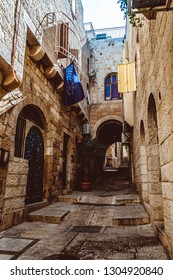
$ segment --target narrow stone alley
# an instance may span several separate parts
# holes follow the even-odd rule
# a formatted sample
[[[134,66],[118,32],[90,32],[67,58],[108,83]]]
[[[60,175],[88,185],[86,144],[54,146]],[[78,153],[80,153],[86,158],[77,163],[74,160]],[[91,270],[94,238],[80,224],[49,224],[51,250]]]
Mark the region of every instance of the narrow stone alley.
[[[58,202],[33,212],[28,215],[28,221],[1,232],[0,237],[0,259],[16,259],[21,260],[28,259],[32,260],[53,259],[78,259],[85,260],[89,259],[126,260],[137,259],[150,260],[152,259],[165,260],[169,258],[164,248],[156,236],[150,223],[149,216],[140,202],[139,196],[136,192],[128,177],[117,171],[104,171],[103,177],[95,184],[89,192],[74,191],[73,194],[60,196]]]

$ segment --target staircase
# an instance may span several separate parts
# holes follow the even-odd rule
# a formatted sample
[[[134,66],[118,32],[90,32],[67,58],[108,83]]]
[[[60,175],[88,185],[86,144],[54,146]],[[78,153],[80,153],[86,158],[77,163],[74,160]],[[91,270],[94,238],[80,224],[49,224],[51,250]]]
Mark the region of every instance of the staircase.
[[[59,224],[63,222],[66,215],[68,220],[68,214],[74,212],[75,216],[75,209],[86,207],[87,212],[87,204],[89,209],[92,205],[92,212],[91,216],[95,217],[95,222],[90,219],[90,225],[95,223],[97,219],[96,217],[101,220],[101,212],[105,213],[103,219],[106,220],[106,216],[105,215],[109,215],[107,219],[111,221],[111,226],[117,226],[124,225],[122,226],[133,225],[142,225],[150,223],[149,217],[146,211],[140,201],[140,197],[135,190],[126,169],[124,168],[117,171],[105,171],[102,178],[96,183],[98,184],[93,184],[91,191],[87,192],[76,191],[71,194],[67,195],[63,195],[58,197],[58,202],[28,214],[28,221],[36,221]]]

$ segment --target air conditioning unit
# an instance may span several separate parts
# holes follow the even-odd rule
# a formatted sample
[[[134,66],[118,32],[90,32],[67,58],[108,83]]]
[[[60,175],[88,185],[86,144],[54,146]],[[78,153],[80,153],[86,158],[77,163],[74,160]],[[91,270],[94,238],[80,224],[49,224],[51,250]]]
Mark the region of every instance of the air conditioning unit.
[[[88,124],[83,124],[82,129],[82,134],[89,134],[90,132],[90,125]]]

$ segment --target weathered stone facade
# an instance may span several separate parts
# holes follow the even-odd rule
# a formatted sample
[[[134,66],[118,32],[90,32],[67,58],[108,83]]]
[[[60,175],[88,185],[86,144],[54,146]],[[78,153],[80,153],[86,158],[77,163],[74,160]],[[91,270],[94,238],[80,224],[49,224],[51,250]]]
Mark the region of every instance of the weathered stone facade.
[[[118,121],[122,123],[123,122],[122,103],[122,99],[112,100],[105,100],[105,80],[106,76],[112,73],[117,73],[117,64],[122,63],[123,57],[123,46],[124,48],[123,38],[109,38],[103,39],[91,38],[89,42],[90,42],[91,56],[91,65],[90,67],[92,71],[91,74],[92,76],[92,72],[96,72],[94,77],[91,76],[91,84],[90,88],[91,94],[91,100],[90,117],[92,136],[95,137],[97,136],[97,131],[100,125],[110,120]],[[103,33],[107,31],[103,30]]]
[[[172,153],[173,141],[172,132],[173,92],[173,83],[172,79],[173,69],[173,34],[172,30],[173,24],[173,12],[158,12],[155,20],[149,20],[145,19],[144,24],[141,28],[128,28],[127,40],[129,44],[129,61],[131,62],[136,60],[137,90],[133,95],[134,101],[134,124],[132,144],[133,146],[133,161],[134,181],[140,193],[145,206],[149,214],[154,227],[165,246],[169,252],[171,257],[173,257],[173,240],[172,236],[173,226],[173,179],[172,174],[173,157]]]
[[[45,68],[46,62],[51,68],[55,61],[51,61],[52,57],[49,57],[50,51],[45,43],[45,38],[37,37],[37,28],[44,29],[44,18],[49,13],[57,13],[61,11],[73,21],[75,16],[75,24],[78,28],[81,38],[85,38],[85,31],[83,25],[83,8],[80,0],[76,0],[76,6],[75,15],[73,14],[71,6],[71,1],[55,0],[48,1],[44,0],[37,2],[31,0],[25,1],[8,1],[1,1],[0,8],[2,17],[0,17],[0,72],[3,77],[1,81],[1,97],[8,92],[18,92],[22,94],[23,100],[15,106],[1,114],[0,131],[0,147],[10,152],[9,163],[0,167],[0,210],[1,230],[12,226],[22,221],[25,213],[29,210],[25,202],[26,196],[27,180],[29,172],[29,162],[26,158],[26,144],[32,128],[39,134],[43,142],[44,158],[42,202],[50,202],[56,199],[58,194],[63,191],[67,192],[76,187],[77,178],[79,166],[78,167],[77,143],[76,138],[82,134],[82,123],[88,121],[88,107],[85,99],[79,104],[72,107],[67,107],[63,105],[62,96],[62,90],[57,89],[58,83],[62,83],[63,79],[55,81],[46,74]],[[80,63],[80,71],[81,80],[85,94],[88,81],[86,66],[87,52],[86,40],[84,40],[79,47],[79,52],[82,53],[82,47],[86,50]],[[16,150],[17,134],[19,118],[25,121],[25,127],[23,137],[23,147],[19,156],[15,156]],[[17,78],[21,83],[13,90],[6,87],[4,82],[12,70]],[[69,57],[62,60],[66,66],[70,63]],[[37,54],[32,52],[36,44],[36,50],[42,50]],[[13,87],[15,83],[14,78],[12,79]],[[67,162],[64,167],[64,160]],[[44,38],[44,47],[42,44]]]

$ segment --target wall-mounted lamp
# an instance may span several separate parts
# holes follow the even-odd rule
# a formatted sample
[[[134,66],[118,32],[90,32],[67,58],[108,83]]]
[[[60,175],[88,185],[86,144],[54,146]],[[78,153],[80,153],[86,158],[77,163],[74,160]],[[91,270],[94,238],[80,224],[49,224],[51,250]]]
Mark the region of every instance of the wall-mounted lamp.
[[[0,148],[0,166],[3,166],[8,163],[9,159],[9,156],[10,152],[9,151],[2,148]]]

